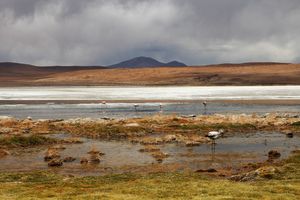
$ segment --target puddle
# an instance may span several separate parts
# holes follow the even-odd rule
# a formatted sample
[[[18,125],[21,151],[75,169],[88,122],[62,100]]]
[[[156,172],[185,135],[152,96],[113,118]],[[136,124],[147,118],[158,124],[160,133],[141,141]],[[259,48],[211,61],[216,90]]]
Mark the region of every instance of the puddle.
[[[203,144],[199,146],[189,147],[179,144],[165,144],[157,146],[161,149],[161,151],[170,155],[159,164],[149,153],[138,152],[143,146],[139,144],[135,144],[125,141],[107,141],[83,138],[79,138],[84,142],[81,144],[75,144],[63,145],[67,148],[59,152],[62,158],[70,156],[77,158],[74,162],[66,163],[61,167],[57,168],[49,168],[47,164],[43,159],[47,148],[43,147],[42,149],[34,148],[27,149],[18,155],[11,155],[0,159],[0,171],[21,171],[42,170],[49,169],[62,174],[70,174],[86,176],[89,175],[101,175],[109,173],[138,172],[146,172],[152,168],[158,167],[167,169],[168,166],[177,166],[172,170],[192,170],[212,168],[222,168],[227,167],[232,168],[236,168],[245,163],[266,161],[268,150],[275,149],[281,153],[280,159],[286,158],[291,151],[300,147],[300,137],[287,138],[284,134],[276,133],[254,133],[241,136],[237,135],[230,137],[218,139],[214,149],[210,144]],[[90,157],[87,153],[93,147],[106,154],[101,157],[101,164],[93,165],[81,165],[80,161],[82,157]],[[49,136],[62,139],[70,137],[69,135],[61,134]]]

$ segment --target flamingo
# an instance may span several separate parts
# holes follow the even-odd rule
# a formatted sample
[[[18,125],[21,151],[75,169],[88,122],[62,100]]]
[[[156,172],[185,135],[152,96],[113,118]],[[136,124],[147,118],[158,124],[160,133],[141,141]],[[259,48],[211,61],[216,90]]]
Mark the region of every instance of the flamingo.
[[[205,101],[202,103],[204,107],[204,114],[206,114],[207,110],[207,102]]]
[[[137,112],[137,108],[140,106],[138,104],[134,104],[135,111]]]
[[[213,141],[213,144],[215,144],[215,140],[222,136],[224,132],[224,131],[225,130],[221,129],[218,131],[211,131],[205,136],[209,138]]]
[[[159,104],[160,110],[161,113],[162,111],[163,106],[162,103]]]
[[[103,112],[107,112],[106,111],[107,104],[106,101],[102,101],[101,103],[103,106]]]

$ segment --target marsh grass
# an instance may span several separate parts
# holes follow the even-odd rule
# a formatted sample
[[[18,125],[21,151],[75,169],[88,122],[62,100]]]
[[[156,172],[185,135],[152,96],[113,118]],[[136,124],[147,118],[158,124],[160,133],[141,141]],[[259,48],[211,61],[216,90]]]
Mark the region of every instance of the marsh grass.
[[[274,179],[262,179],[250,182],[235,182],[224,179],[208,177],[197,173],[173,173],[137,174],[126,174],[110,175],[95,177],[66,177],[44,171],[33,172],[29,173],[10,173],[0,174],[0,181],[1,185],[0,192],[0,199],[43,199],[47,198],[52,199],[214,199],[297,199],[300,195],[300,154],[298,153],[289,158],[282,166],[278,167],[281,172]]]
[[[29,136],[8,136],[0,138],[0,144],[1,146],[14,147],[30,147],[34,146],[39,145],[53,144],[58,142],[56,139],[50,138],[44,136],[38,135],[31,135]]]

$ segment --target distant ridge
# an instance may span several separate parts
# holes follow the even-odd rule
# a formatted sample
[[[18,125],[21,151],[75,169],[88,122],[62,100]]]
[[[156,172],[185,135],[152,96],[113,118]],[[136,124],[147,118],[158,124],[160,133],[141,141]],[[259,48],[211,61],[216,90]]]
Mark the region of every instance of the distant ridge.
[[[187,67],[181,63],[174,61],[167,63],[163,63],[151,58],[140,57],[117,64],[112,67],[90,66],[37,66],[26,64],[8,62],[0,63],[0,87],[21,86],[78,86],[129,85],[145,85],[149,86],[158,85],[190,85],[194,86],[217,85],[300,85],[300,81],[299,77],[300,71],[300,64],[292,64],[269,62],[257,62],[236,64],[234,63],[229,63],[210,65],[191,66]]]
[[[142,57],[136,57],[129,60],[124,61],[119,63],[107,66],[107,67],[114,68],[135,68],[152,67],[183,67],[187,66],[183,63],[177,61],[173,61],[166,63],[160,62],[150,57],[146,57],[140,56]]]

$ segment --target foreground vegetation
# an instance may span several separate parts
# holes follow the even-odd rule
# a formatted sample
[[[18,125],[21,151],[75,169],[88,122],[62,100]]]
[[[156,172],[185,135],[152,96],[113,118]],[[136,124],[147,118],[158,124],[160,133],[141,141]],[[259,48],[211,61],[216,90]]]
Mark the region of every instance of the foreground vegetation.
[[[59,143],[58,142],[56,139],[46,137],[39,135],[30,135],[28,136],[8,136],[0,138],[0,146],[3,147],[31,147],[39,145],[43,145]]]
[[[116,174],[94,177],[78,177],[58,175],[55,171],[35,171],[24,173],[0,173],[0,199],[156,199],[160,198],[169,199],[297,199],[300,195],[300,152],[298,151],[287,160],[278,165],[273,173],[254,177],[245,182],[233,181],[224,177],[210,176],[206,173],[176,172],[141,174]],[[17,149],[42,145],[51,145],[61,143],[77,142],[77,140],[63,141],[52,139],[43,135],[55,133],[68,133],[74,136],[80,136],[113,139],[126,139],[144,144],[159,144],[163,142],[182,142],[188,144],[197,144],[197,142],[206,142],[204,135],[211,130],[225,129],[227,136],[256,131],[278,131],[298,135],[300,131],[300,122],[298,116],[282,116],[274,114],[264,116],[248,115],[217,115],[192,117],[166,116],[156,116],[123,120],[105,119],[43,120],[33,120],[29,119],[21,120],[10,118],[0,119],[0,151],[2,149],[4,156]],[[253,171],[261,166],[254,166]],[[155,134],[155,137],[147,137]]]
[[[246,182],[236,182],[225,179],[215,178],[197,173],[168,173],[146,174],[142,175],[138,174],[131,174],[111,175],[95,177],[74,177],[62,176],[44,171],[33,172],[29,173],[4,173],[0,174],[0,199],[35,199],[39,198],[48,199],[156,199],[160,198],[169,199],[297,199],[300,195],[300,152],[294,154],[287,160],[279,166],[277,166],[278,172],[276,175],[268,178],[260,178],[254,181]]]

